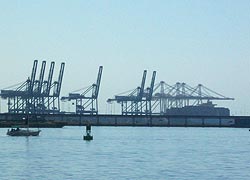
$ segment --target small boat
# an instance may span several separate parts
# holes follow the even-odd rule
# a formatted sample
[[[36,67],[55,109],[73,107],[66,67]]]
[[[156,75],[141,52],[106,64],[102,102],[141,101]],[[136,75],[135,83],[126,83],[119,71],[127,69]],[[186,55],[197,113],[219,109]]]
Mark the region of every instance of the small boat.
[[[39,136],[39,132],[40,134],[41,130],[29,130],[28,128],[26,129],[22,129],[18,127],[16,128],[11,128],[11,130],[8,129],[7,134],[7,135],[12,136]]]
[[[25,125],[26,129],[22,129],[18,126],[10,128],[12,129],[10,131],[9,128],[6,134],[10,136],[39,136],[39,133],[42,131],[38,129],[39,130],[30,130],[29,127],[29,117],[27,114],[27,117],[24,117],[23,120],[25,120]]]

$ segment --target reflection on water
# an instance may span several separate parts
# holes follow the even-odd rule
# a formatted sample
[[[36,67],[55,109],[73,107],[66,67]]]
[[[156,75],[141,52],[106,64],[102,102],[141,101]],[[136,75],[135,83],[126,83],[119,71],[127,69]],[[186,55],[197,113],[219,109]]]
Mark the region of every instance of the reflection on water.
[[[29,152],[29,138],[31,137],[25,137],[24,136],[25,140],[26,151]]]
[[[213,128],[171,128],[149,127],[93,127],[92,131],[94,137],[94,141],[83,141],[82,138],[85,132],[84,127],[65,127],[61,129],[42,129],[42,134],[38,137],[9,137],[5,135],[8,129],[0,129],[0,160],[1,174],[0,179],[109,179],[196,179],[249,179],[250,173],[250,155],[249,151],[250,145],[250,133],[247,129]]]

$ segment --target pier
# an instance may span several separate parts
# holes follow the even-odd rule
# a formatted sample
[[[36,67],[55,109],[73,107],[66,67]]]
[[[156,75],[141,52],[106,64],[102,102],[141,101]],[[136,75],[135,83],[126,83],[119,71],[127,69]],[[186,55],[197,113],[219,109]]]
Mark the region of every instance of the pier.
[[[30,114],[30,120],[31,126],[36,127],[52,127],[75,126],[85,126],[89,122],[94,126],[147,126],[170,127],[227,127],[246,128],[250,128],[250,116],[175,116],[169,116],[153,115],[149,116],[129,115],[92,115],[66,114]],[[16,114],[2,113],[0,116],[0,127],[8,127],[12,125],[17,123],[22,124],[23,122],[22,118],[26,115],[24,114]]]
[[[155,83],[156,77],[156,71],[153,71],[149,86],[146,86],[147,69],[143,71],[141,82],[139,86],[129,91],[115,95],[111,98],[107,99],[107,103],[117,103],[120,107],[120,114],[113,115],[109,114],[99,114],[98,97],[100,89],[103,69],[100,65],[97,75],[96,81],[89,86],[74,91],[65,96],[61,96],[61,91],[63,80],[65,65],[64,61],[61,64],[57,80],[53,78],[55,65],[54,61],[50,62],[49,71],[46,71],[46,61],[42,61],[40,69],[40,74],[38,74],[38,60],[34,60],[31,75],[21,84],[10,87],[1,90],[0,97],[6,103],[8,112],[0,114],[0,127],[8,127],[15,124],[22,125],[22,119],[29,114],[31,127],[48,127],[81,126],[89,122],[94,126],[150,126],[175,127],[250,127],[250,116],[230,116],[230,110],[225,107],[218,107],[212,102],[215,100],[235,100],[232,98],[228,97],[216,92],[201,84],[194,86],[178,82],[174,85],[170,85],[162,81]],[[65,111],[61,109],[61,103],[66,103],[74,106],[74,111]],[[44,75],[48,72],[47,77]]]

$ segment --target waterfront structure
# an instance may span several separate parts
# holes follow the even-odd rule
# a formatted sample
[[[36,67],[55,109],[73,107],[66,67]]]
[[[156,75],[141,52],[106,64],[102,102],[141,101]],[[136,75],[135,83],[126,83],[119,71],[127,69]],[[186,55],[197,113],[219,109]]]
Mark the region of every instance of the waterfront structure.
[[[60,95],[63,78],[65,63],[61,63],[58,80],[53,82],[53,77],[55,65],[55,62],[51,62],[47,79],[45,80],[46,61],[42,61],[39,78],[36,78],[38,64],[38,60],[34,60],[31,76],[24,82],[15,86],[1,90],[0,97],[7,100],[8,112],[16,114],[57,114],[61,113],[66,114],[74,113],[76,114],[97,115],[99,111],[98,102],[98,98],[102,76],[103,66],[100,66],[99,69],[96,82],[86,88],[81,89],[70,93],[66,96],[60,98]],[[210,89],[201,84],[195,87],[179,82],[173,85],[169,85],[163,81],[155,85],[156,71],[153,71],[150,86],[145,89],[147,70],[144,70],[142,78],[141,85],[134,89],[114,96],[106,101],[109,103],[117,102],[121,107],[121,115],[143,115],[147,116],[156,115],[193,115],[216,116],[230,116],[229,108],[217,107],[213,103],[214,100],[234,100],[233,98],[229,98]],[[61,112],[60,105],[60,101],[71,103],[75,108],[74,112],[66,111]]]
[[[33,113],[37,114],[52,113],[60,113],[60,105],[59,98],[61,90],[62,83],[65,65],[65,62],[61,63],[60,71],[59,73],[58,80],[53,82],[53,77],[55,62],[51,62],[51,63],[47,80],[44,80],[45,71],[46,65],[46,61],[43,61],[40,72],[39,79],[36,79],[37,68],[38,64],[38,60],[35,60],[33,64],[32,72],[30,77],[24,82],[18,85],[13,87],[1,90],[1,98],[7,99],[8,111],[10,113]],[[53,92],[52,90],[53,87]]]
[[[153,74],[150,87],[145,89],[144,88],[147,70],[144,70],[141,86],[131,91],[130,91],[128,95],[117,95],[112,99],[108,99],[107,102],[111,103],[115,101],[121,105],[121,115],[153,115],[151,114],[159,115],[193,115],[216,116],[230,116],[230,111],[228,108],[218,107],[211,101],[215,100],[234,100],[234,98],[230,98],[216,92],[200,84],[196,87],[192,87],[184,83],[177,83],[173,85],[169,85],[162,81],[158,84],[154,85],[156,73],[154,70]]]
[[[173,85],[169,85],[163,81],[156,85],[154,91],[154,95],[152,99],[154,103],[153,109],[156,114],[169,115],[197,115],[200,113],[204,113],[200,115],[208,115],[212,116],[219,115],[229,115],[229,109],[227,110],[222,108],[218,108],[211,102],[214,100],[234,100],[234,98],[227,97],[208,88],[201,84],[199,84],[195,87],[192,87],[186,83],[182,83],[178,82]]]
[[[122,115],[151,115],[152,111],[151,104],[152,97],[154,86],[156,75],[156,71],[153,72],[151,82],[150,87],[146,88],[146,90],[144,89],[145,85],[146,78],[147,72],[148,71],[144,70],[142,79],[141,84],[141,86],[134,89],[128,93],[127,92],[124,96],[123,94],[117,95],[113,98],[108,99],[107,102],[110,103],[114,102],[114,101],[120,104],[121,106],[121,111]]]
[[[72,102],[73,100],[73,105],[75,105],[75,113],[78,114],[98,114],[98,98],[101,80],[103,68],[103,66],[100,66],[99,69],[97,77],[96,83],[94,83],[90,86],[86,88],[78,90],[68,94],[68,96],[65,96],[60,99],[63,101],[67,101]],[[82,92],[78,93],[80,92],[78,91],[84,91]]]

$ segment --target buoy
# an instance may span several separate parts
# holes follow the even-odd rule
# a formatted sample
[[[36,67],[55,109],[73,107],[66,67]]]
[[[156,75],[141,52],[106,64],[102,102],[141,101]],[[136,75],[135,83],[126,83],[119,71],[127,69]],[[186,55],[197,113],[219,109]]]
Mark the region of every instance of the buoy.
[[[88,141],[93,140],[93,136],[89,135],[86,135],[86,137],[85,135],[83,139]]]
[[[86,134],[87,135],[83,136],[83,140],[87,140],[88,141],[93,140],[93,136],[91,134],[91,125],[88,123],[86,126]]]

